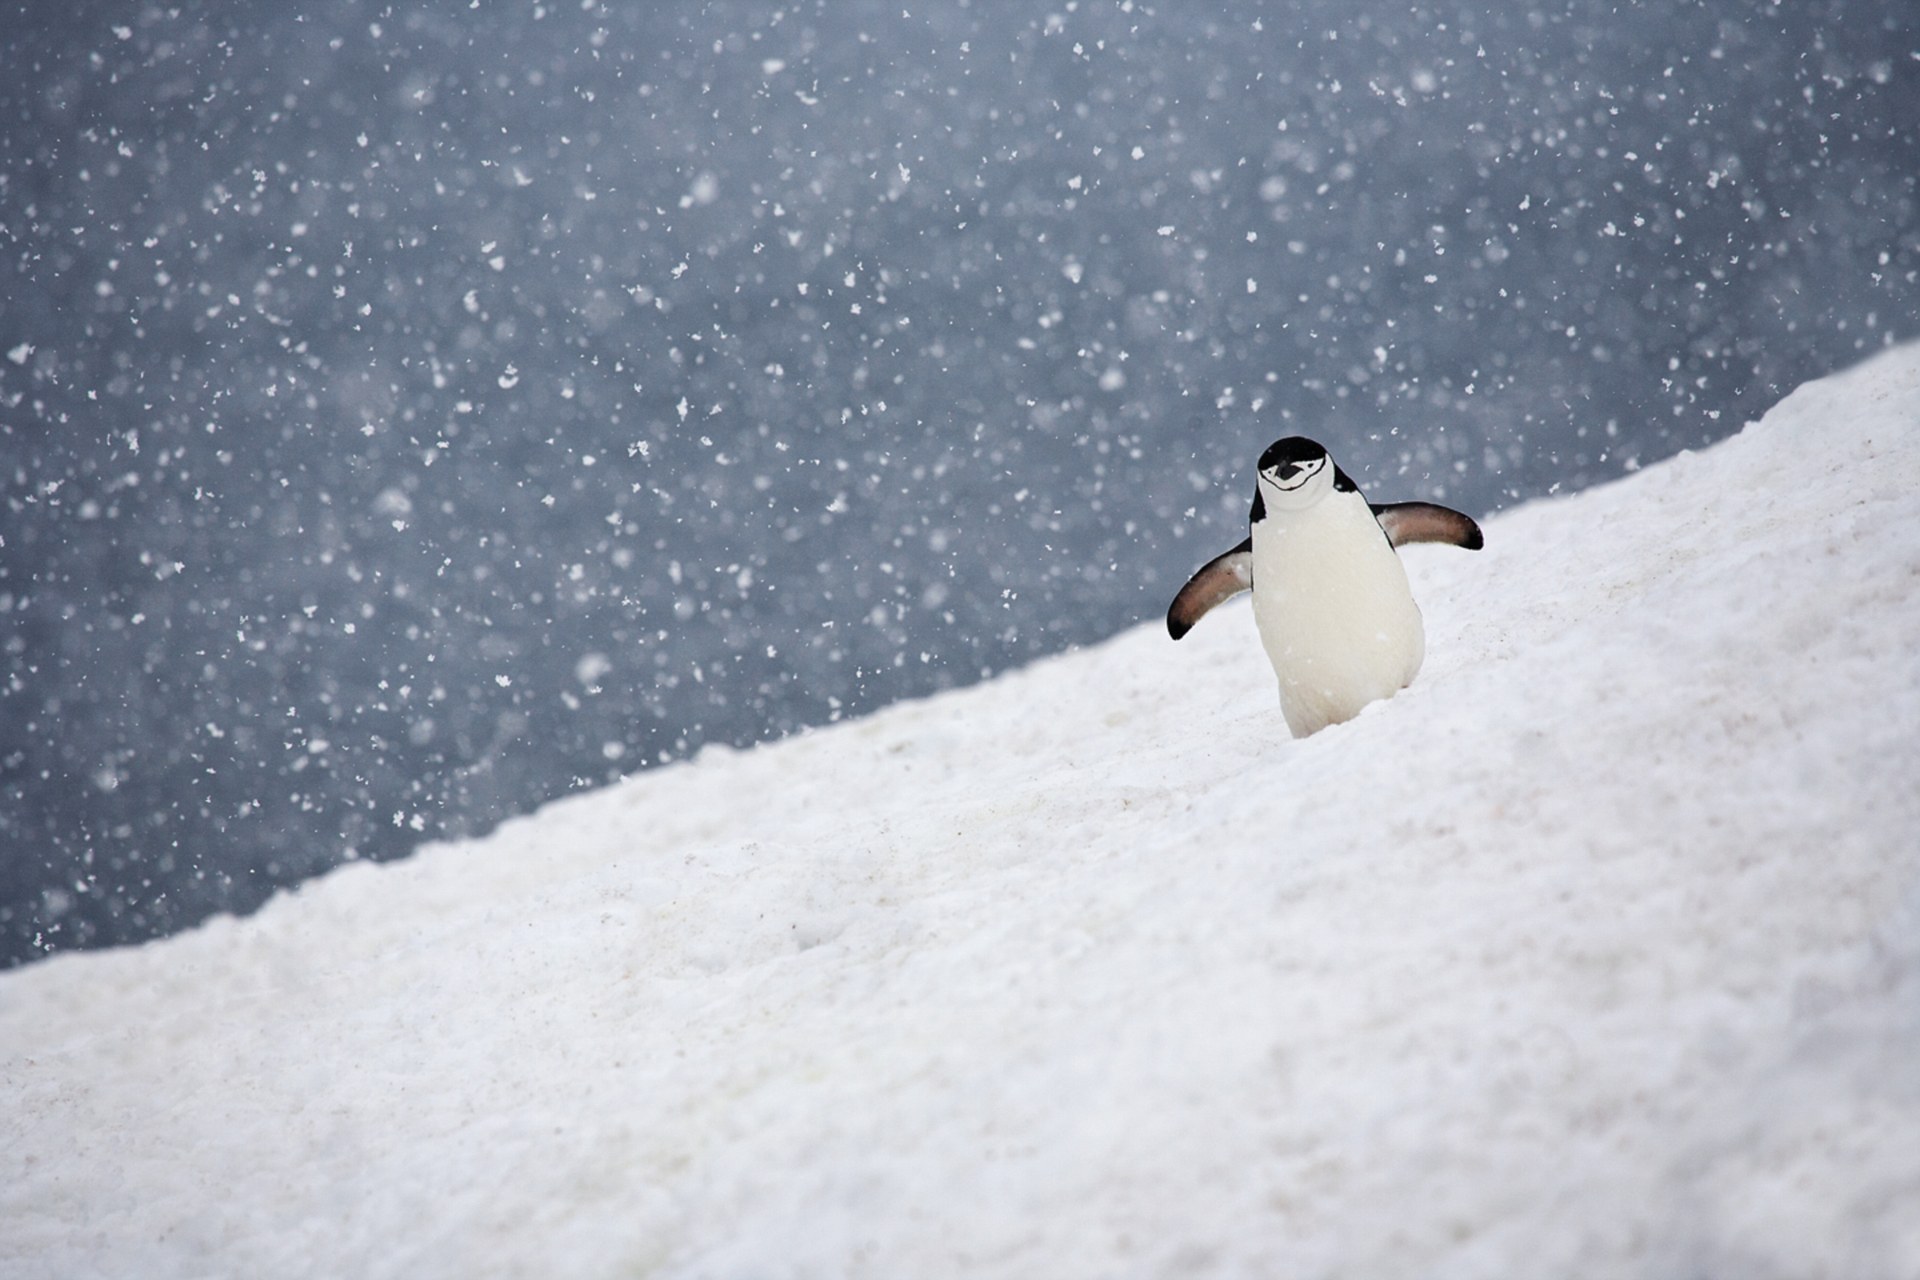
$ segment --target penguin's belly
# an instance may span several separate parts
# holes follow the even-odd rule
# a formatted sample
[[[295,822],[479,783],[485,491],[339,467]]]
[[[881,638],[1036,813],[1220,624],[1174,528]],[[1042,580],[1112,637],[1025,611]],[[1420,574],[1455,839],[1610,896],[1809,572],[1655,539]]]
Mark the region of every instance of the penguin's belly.
[[[1253,530],[1253,604],[1258,631],[1277,677],[1283,714],[1294,737],[1303,737],[1353,717],[1368,703],[1392,696],[1414,679],[1424,657],[1424,630],[1403,566],[1369,512],[1361,520],[1318,509],[1284,518],[1272,513]]]

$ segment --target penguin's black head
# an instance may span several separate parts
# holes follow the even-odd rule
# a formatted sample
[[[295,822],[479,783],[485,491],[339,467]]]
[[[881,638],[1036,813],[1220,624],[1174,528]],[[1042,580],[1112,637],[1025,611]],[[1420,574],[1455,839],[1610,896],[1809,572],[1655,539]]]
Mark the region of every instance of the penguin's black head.
[[[1301,488],[1321,472],[1333,466],[1331,458],[1326,449],[1311,439],[1295,436],[1277,440],[1265,449],[1258,460],[1257,468],[1261,477],[1280,491],[1287,492]]]

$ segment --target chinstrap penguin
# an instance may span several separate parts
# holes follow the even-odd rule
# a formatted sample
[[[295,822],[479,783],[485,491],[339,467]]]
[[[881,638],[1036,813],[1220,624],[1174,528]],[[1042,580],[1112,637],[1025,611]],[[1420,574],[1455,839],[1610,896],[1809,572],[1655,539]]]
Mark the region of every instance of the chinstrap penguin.
[[[1395,548],[1410,542],[1440,542],[1477,550],[1483,546],[1482,532],[1469,516],[1429,503],[1370,504],[1322,445],[1301,436],[1276,440],[1259,456],[1248,538],[1199,569],[1175,597],[1167,613],[1168,632],[1177,641],[1208,611],[1241,591],[1252,590],[1256,626],[1278,681],[1282,711],[1293,736],[1303,737],[1353,717],[1368,703],[1392,696],[1411,682],[1425,657],[1423,623]]]

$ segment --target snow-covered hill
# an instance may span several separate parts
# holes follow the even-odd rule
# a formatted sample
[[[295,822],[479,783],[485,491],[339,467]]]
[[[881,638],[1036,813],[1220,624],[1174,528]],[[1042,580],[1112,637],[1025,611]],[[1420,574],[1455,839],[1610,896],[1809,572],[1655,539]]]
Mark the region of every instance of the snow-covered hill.
[[[1410,691],[1308,741],[1288,739],[1244,603],[1220,611],[1177,647],[1154,624],[982,686],[742,754],[718,753],[550,808],[483,841],[334,873],[258,914],[130,951],[70,955],[0,977],[0,1272],[7,1276],[1775,1276],[1914,1277],[1920,1268],[1920,348],[1804,388],[1737,438],[1606,487],[1490,520],[1487,551],[1407,550],[1430,633],[1428,666]]]

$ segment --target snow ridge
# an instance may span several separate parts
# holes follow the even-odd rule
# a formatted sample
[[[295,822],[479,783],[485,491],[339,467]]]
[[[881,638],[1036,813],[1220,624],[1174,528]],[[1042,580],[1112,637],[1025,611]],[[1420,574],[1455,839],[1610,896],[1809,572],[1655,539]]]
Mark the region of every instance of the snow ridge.
[[[981,686],[745,753],[715,752],[395,865],[347,867],[241,920],[127,951],[69,955],[0,977],[0,1275],[814,1276],[1273,1275],[1911,1277],[1920,1271],[1920,786],[1920,347],[1804,387],[1734,439],[1607,486],[1491,519],[1480,555],[1404,552],[1429,627],[1428,665],[1410,690],[1306,741],[1288,738],[1244,603],[1172,646],[1154,624]]]

